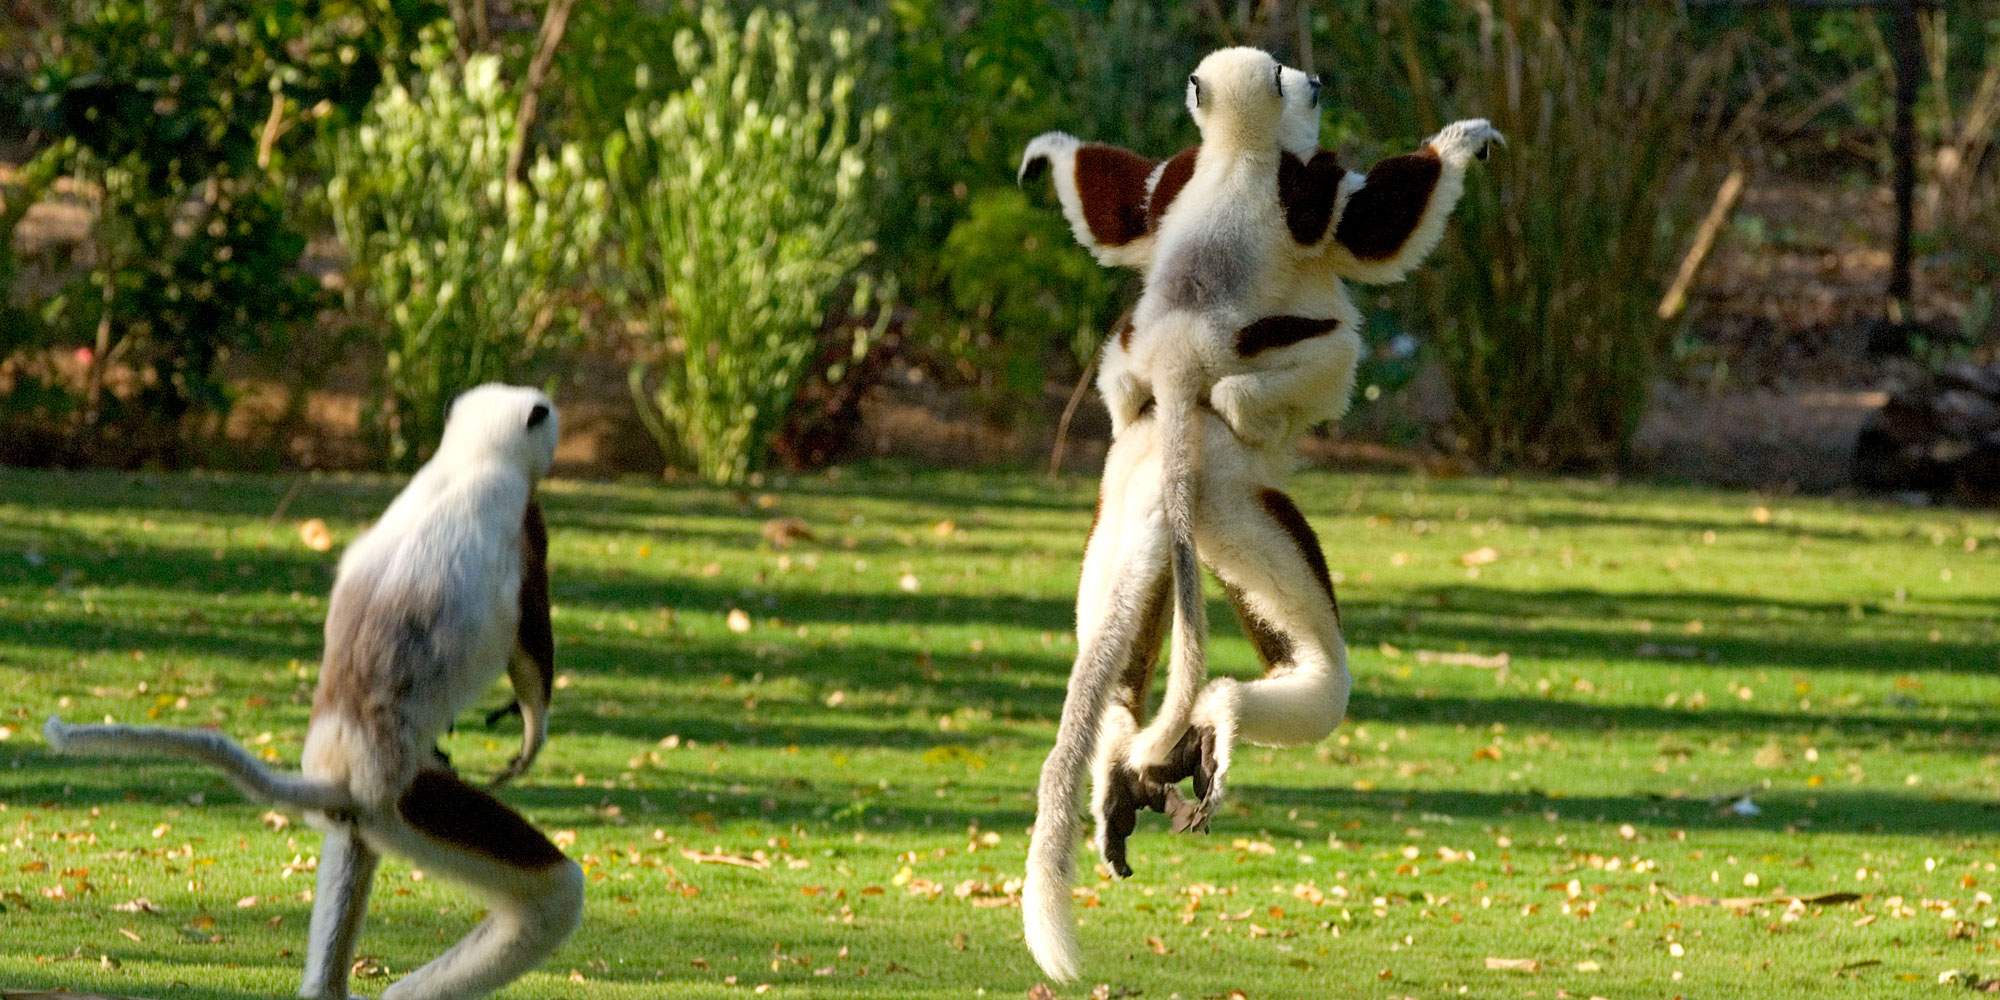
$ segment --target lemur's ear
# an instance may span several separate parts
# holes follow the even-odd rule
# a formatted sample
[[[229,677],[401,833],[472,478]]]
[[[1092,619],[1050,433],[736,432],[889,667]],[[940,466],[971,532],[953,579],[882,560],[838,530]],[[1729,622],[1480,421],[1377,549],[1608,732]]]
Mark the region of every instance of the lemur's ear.
[[[1187,81],[1196,106],[1201,106],[1203,103],[1203,89],[1199,76],[1191,73]]]
[[[538,403],[533,406],[526,422],[526,427],[532,429],[542,424],[550,414],[550,407]]]

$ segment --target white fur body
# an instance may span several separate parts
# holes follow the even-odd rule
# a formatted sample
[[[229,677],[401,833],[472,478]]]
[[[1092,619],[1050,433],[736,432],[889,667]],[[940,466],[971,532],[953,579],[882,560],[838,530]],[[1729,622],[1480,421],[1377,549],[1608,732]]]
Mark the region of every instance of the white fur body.
[[[548,472],[558,430],[552,402],[534,389],[489,385],[468,391],[455,402],[438,450],[371,527],[341,557],[326,625],[326,647],[299,776],[274,773],[236,744],[215,733],[117,726],[66,726],[52,717],[44,731],[57,752],[169,754],[212,764],[253,797],[305,812],[309,823],[324,832],[301,996],[319,1000],[348,1000],[347,982],[374,872],[385,851],[470,887],[487,907],[486,918],[455,946],[387,988],[383,1000],[468,1000],[497,989],[540,963],[571,934],[581,915],[583,880],[580,868],[507,807],[442,769],[432,749],[455,717],[511,667],[522,613],[524,524],[530,516],[534,483]],[[523,690],[514,674],[528,727],[511,775],[531,760],[546,732],[540,696]]]
[[[1090,543],[1079,593],[1079,660],[1073,671],[1055,746],[1043,767],[1023,901],[1027,944],[1043,969],[1058,979],[1074,978],[1080,966],[1068,898],[1074,879],[1075,806],[1081,774],[1096,761],[1100,769],[1119,754],[1096,752],[1116,671],[1124,665],[1162,554],[1171,580],[1174,624],[1169,679],[1158,721],[1135,734],[1105,733],[1131,744],[1122,752],[1136,768],[1161,763],[1188,726],[1204,676],[1205,609],[1196,554],[1209,472],[1227,470],[1227,461],[1208,462],[1211,449],[1249,460],[1226,427],[1202,406],[1217,379],[1241,372],[1234,331],[1260,315],[1292,278],[1277,182],[1284,107],[1281,71],[1267,53],[1239,47],[1209,55],[1190,79],[1190,107],[1203,131],[1203,145],[1187,181],[1157,224],[1146,289],[1135,309],[1127,375],[1155,396],[1158,433],[1142,443],[1128,425],[1114,441],[1114,455],[1140,468],[1116,469],[1108,457],[1101,511],[1113,514]],[[1092,562],[1109,556],[1112,566],[1092,568]]]
[[[1091,768],[1098,849],[1112,862],[1109,795],[1123,775],[1164,764],[1186,734],[1210,732],[1203,810],[1222,800],[1236,740],[1275,747],[1322,740],[1344,716],[1351,688],[1335,596],[1317,541],[1288,497],[1279,490],[1293,457],[1290,442],[1311,426],[1347,411],[1362,348],[1359,317],[1343,278],[1372,283],[1400,280],[1434,248],[1463,189],[1463,171],[1474,155],[1501,138],[1483,121],[1456,122],[1426,143],[1437,172],[1413,226],[1387,254],[1343,243],[1340,223],[1365,187],[1362,175],[1342,172],[1329,196],[1331,217],[1316,241],[1289,232],[1274,154],[1284,150],[1311,162],[1317,142],[1317,104],[1308,120],[1289,110],[1282,121],[1310,127],[1242,128],[1234,115],[1215,129],[1191,100],[1204,140],[1191,175],[1164,205],[1158,189],[1167,164],[1155,165],[1143,188],[1147,227],[1115,247],[1094,240],[1076,174],[1080,142],[1053,132],[1031,142],[1022,171],[1043,160],[1053,167],[1059,201],[1077,239],[1106,264],[1147,270],[1147,286],[1129,327],[1106,341],[1097,383],[1111,411],[1115,433],[1102,484],[1099,521],[1087,548],[1078,594],[1078,658],[1055,748],[1044,765],[1023,900],[1026,940],[1042,969],[1062,980],[1079,972],[1081,960],[1070,915],[1077,770]],[[1228,588],[1249,628],[1260,634],[1264,677],[1246,682],[1221,678],[1207,685],[1199,650],[1204,612],[1190,613],[1186,584],[1195,550]],[[1143,687],[1114,703],[1104,690],[1120,666],[1152,655],[1133,647],[1162,571],[1172,576],[1176,614],[1172,659],[1163,706],[1152,724],[1141,729]],[[1331,331],[1248,351],[1234,341],[1236,330],[1267,316],[1333,320]],[[1393,182],[1371,207],[1408,202]],[[1125,873],[1121,838],[1114,870]],[[1191,603],[1201,605],[1197,576]]]

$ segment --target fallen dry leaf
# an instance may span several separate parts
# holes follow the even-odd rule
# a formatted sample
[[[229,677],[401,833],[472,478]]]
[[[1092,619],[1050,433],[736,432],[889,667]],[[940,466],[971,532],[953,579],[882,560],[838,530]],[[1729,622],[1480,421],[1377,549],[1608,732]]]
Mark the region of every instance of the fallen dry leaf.
[[[727,615],[726,623],[729,630],[736,633],[746,633],[751,630],[752,624],[749,615],[740,608],[730,609]]]
[[[775,548],[788,548],[801,541],[817,541],[817,537],[804,520],[796,517],[783,517],[768,520],[762,525],[761,532],[763,538]]]
[[[1464,554],[1459,558],[1462,564],[1469,567],[1486,565],[1495,562],[1499,559],[1499,553],[1493,547],[1485,546]]]
[[[1415,655],[1418,663],[1426,665],[1466,666],[1481,669],[1499,669],[1510,665],[1510,655],[1505,652],[1490,655],[1466,652],[1451,653],[1426,650],[1418,650]]]
[[[329,527],[322,519],[314,518],[301,523],[299,531],[302,542],[310,549],[319,552],[326,552],[332,548],[333,540]]]
[[[704,864],[722,864],[758,870],[769,870],[770,862],[767,858],[753,857],[718,852],[702,852],[683,848],[680,853],[687,859]]]
[[[1037,983],[1027,991],[1027,1000],[1060,1000],[1058,994],[1046,984]]]
[[[1539,971],[1541,966],[1539,961],[1531,958],[1505,958],[1488,956],[1484,959],[1485,968],[1489,970],[1526,972],[1531,973]]]

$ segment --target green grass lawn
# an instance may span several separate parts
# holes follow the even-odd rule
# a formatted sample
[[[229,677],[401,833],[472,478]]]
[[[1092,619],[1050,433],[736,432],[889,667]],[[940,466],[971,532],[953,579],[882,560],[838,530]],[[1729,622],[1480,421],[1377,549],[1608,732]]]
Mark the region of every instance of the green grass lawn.
[[[1132,843],[1137,877],[1120,883],[1086,871],[1082,915],[1088,979],[1061,996],[1230,997],[1934,997],[1946,969],[2000,978],[2000,834],[2000,519],[1992,514],[1569,481],[1443,480],[1313,473],[1295,484],[1338,576],[1356,686],[1350,718],[1320,747],[1239,754],[1231,805],[1208,836],[1169,836],[1153,815]],[[1071,662],[1074,567],[1090,517],[1091,482],[1049,486],[1027,476],[849,470],[736,495],[706,487],[549,484],[559,671],[551,744],[529,779],[504,794],[583,863],[591,884],[584,926],[554,960],[504,993],[509,997],[1021,997],[1040,978],[1021,944],[1016,901],[1037,773]],[[335,557],[395,491],[389,480],[312,478],[274,522],[290,478],[0,472],[0,984],[196,999],[290,995],[299,976],[316,839],[194,766],[50,758],[38,734],[44,716],[216,727],[296,766]],[[360,947],[379,977],[356,980],[370,996],[462,934],[479,913],[469,895],[390,860]],[[461,770],[484,775],[504,764],[519,731],[483,732],[470,714],[446,746]],[[1245,674],[1255,658],[1216,599],[1216,669]],[[766,519],[796,516],[817,538],[777,551],[759,533]],[[318,553],[300,541],[304,519],[325,518],[337,547]],[[1535,971],[1488,968],[1488,959],[1534,959]]]

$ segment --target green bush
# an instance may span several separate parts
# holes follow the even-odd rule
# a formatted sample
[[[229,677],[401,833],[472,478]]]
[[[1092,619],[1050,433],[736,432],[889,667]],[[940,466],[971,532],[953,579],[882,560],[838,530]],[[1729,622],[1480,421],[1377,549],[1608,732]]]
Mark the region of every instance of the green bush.
[[[22,123],[63,140],[43,151],[37,163],[73,176],[94,213],[87,269],[41,305],[38,322],[17,324],[2,346],[12,350],[82,345],[87,360],[81,397],[61,405],[67,387],[48,385],[43,410],[68,412],[71,456],[123,462],[183,459],[231,406],[222,366],[233,351],[273,351],[320,305],[319,289],[297,267],[306,240],[293,223],[286,191],[288,155],[302,147],[316,124],[361,103],[395,52],[410,17],[423,17],[428,4],[406,0],[320,0],[275,6],[240,0],[214,0],[196,12],[157,0],[77,0],[68,18],[33,39],[35,75],[20,110]],[[113,370],[130,373],[129,391],[113,394],[106,385]]]
[[[506,179],[505,166],[516,135],[517,100],[501,78],[499,57],[479,54],[458,67],[443,42],[434,38],[418,55],[419,83],[390,83],[369,107],[360,125],[330,142],[328,196],[339,238],[352,256],[354,287],[377,318],[385,359],[373,425],[385,438],[393,464],[413,467],[439,437],[450,399],[482,381],[530,381],[553,351],[576,340],[578,298],[572,285],[591,263],[602,234],[605,184],[588,175],[583,156],[573,145],[533,161],[525,184]]]
[[[856,67],[860,38],[846,27],[824,26],[810,8],[800,16],[753,10],[740,24],[712,5],[702,12],[699,31],[682,30],[672,50],[684,90],[627,112],[625,129],[604,144],[605,169],[614,190],[614,220],[636,324],[658,352],[655,360],[632,368],[632,391],[650,430],[670,457],[690,459],[701,476],[719,482],[740,481],[762,462],[799,386],[833,296],[872,253],[873,207],[866,159],[885,115],[856,107]]]
[[[1451,118],[1489,117],[1511,143],[1471,173],[1467,193],[1436,255],[1396,297],[1406,317],[1420,319],[1450,375],[1461,442],[1474,456],[1496,463],[1550,467],[1603,465],[1621,456],[1644,411],[1667,331],[1654,309],[1693,218],[1704,207],[1727,153],[1726,131],[1741,120],[1719,117],[1733,52],[1731,35],[1695,39],[1683,14],[1661,7],[1579,7],[1553,0],[1438,5],[1392,0],[1377,10],[1387,44],[1334,32],[1322,43],[1335,52],[1332,99],[1349,103],[1393,152],[1404,150]]]
[[[1083,364],[1095,350],[1099,333],[1115,320],[1121,275],[1103,267],[1077,246],[1061,214],[1044,206],[1032,206],[1022,191],[1000,187],[975,195],[966,218],[952,228],[937,259],[944,273],[957,328],[955,337],[932,336],[947,343],[954,355],[975,363],[992,380],[993,404],[1038,400],[1049,377],[1048,348],[1055,348]]]
[[[1180,101],[1186,75],[1209,45],[1196,5],[1162,5],[1133,0],[1084,5],[1043,0],[993,0],[974,5],[912,0],[890,4],[892,33],[880,42],[869,84],[890,104],[897,126],[881,143],[882,159],[891,168],[881,210],[883,251],[920,317],[910,329],[918,354],[973,390],[988,415],[1008,422],[1033,413],[1051,373],[1064,376],[1081,367],[1138,283],[1130,272],[1102,270],[1065,234],[1044,183],[1028,190],[1034,221],[1014,217],[1018,156],[1030,137],[1055,128],[1163,158],[1198,138]],[[1001,263],[1017,290],[1005,288],[980,269]],[[1023,253],[1026,225],[1048,230],[1032,253]]]

